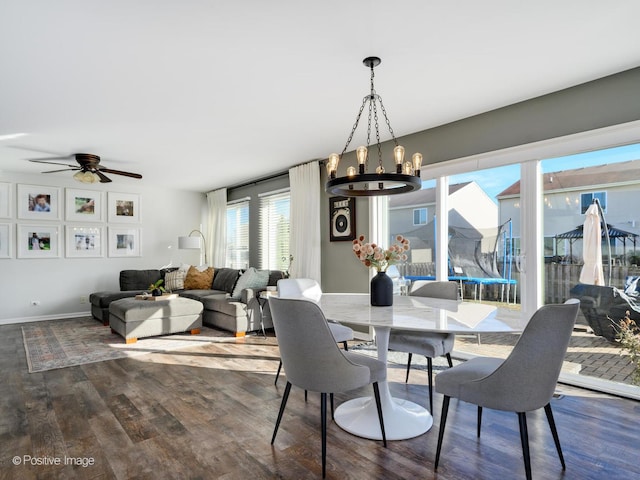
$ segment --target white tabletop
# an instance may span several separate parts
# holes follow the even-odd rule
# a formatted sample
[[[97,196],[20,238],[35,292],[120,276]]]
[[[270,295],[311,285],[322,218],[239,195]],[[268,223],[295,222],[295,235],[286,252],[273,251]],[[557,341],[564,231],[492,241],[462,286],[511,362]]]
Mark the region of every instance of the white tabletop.
[[[392,329],[413,330],[463,334],[488,333],[520,333],[524,327],[524,323],[519,313],[485,304],[455,301],[413,296],[394,296],[394,305],[389,307],[375,307],[370,305],[370,298],[368,294],[338,294],[324,293],[320,301],[320,305],[327,318],[340,322],[377,327],[388,327]]]

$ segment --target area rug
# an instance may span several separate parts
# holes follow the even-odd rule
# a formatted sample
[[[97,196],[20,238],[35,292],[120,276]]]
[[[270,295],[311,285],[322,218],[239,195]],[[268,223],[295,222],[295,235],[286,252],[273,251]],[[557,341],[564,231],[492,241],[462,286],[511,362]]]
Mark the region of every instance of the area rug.
[[[203,327],[200,335],[177,334],[139,339],[136,343],[126,344],[123,338],[92,318],[82,318],[44,321],[21,327],[29,372],[32,373],[128,357],[132,357],[157,352],[169,351],[187,347],[192,347],[214,342],[235,341],[235,336],[231,333]]]

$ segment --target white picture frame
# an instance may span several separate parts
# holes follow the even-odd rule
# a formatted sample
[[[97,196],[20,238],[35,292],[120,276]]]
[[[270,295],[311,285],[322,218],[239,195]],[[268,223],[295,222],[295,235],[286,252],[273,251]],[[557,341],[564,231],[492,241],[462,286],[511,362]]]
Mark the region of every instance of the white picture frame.
[[[66,225],[65,238],[66,242],[66,258],[88,258],[103,257],[104,253],[103,244],[103,227],[97,226],[82,226]]]
[[[11,187],[11,183],[0,182],[0,218],[12,218],[12,204]]]
[[[17,245],[18,258],[56,258],[60,256],[60,243],[59,239],[60,231],[60,226],[48,224],[30,225],[18,224]]]
[[[0,224],[0,258],[12,258],[12,232],[13,224]]]
[[[134,228],[129,228],[109,227],[109,257],[137,257],[141,256],[141,240],[140,229]]]
[[[103,218],[103,201],[104,193],[100,191],[66,188],[65,192],[66,196],[65,209],[67,221],[92,222],[102,222]]]
[[[108,221],[111,223],[140,223],[141,216],[140,212],[141,208],[140,195],[127,193],[108,192]]]
[[[60,188],[48,186],[17,184],[18,200],[18,218],[36,220],[60,220],[60,208],[59,204],[60,192]]]

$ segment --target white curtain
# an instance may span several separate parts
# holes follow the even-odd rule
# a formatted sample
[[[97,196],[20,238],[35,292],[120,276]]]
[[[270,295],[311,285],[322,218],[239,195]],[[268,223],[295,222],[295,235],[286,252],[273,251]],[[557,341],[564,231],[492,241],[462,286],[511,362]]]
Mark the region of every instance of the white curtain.
[[[205,246],[210,265],[218,268],[226,266],[226,220],[227,198],[227,188],[224,188],[207,193],[208,210],[208,230],[206,238],[210,240]]]
[[[289,272],[292,278],[311,278],[321,284],[321,256],[320,189],[320,173],[318,160],[289,169],[291,205],[290,203],[290,253],[293,258]]]

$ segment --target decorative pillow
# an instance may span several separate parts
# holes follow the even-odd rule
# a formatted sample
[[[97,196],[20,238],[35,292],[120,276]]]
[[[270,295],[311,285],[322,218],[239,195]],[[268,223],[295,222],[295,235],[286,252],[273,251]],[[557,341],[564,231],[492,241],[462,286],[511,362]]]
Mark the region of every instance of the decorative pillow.
[[[220,268],[216,270],[216,272],[213,281],[212,289],[226,292],[230,294],[232,293],[239,276],[239,270],[235,269],[227,268]]]
[[[165,277],[164,286],[168,291],[180,290],[185,289],[184,284],[186,276],[186,272],[182,270],[177,270],[166,273]]]
[[[191,290],[207,289],[211,289],[214,273],[214,269],[210,267],[205,270],[206,271],[200,272],[195,266],[191,266],[184,280],[184,289]]]
[[[269,272],[266,270],[258,270],[253,267],[251,267],[243,273],[239,278],[233,290],[231,298],[236,300],[240,299],[242,290],[249,288],[266,288],[269,278]]]

